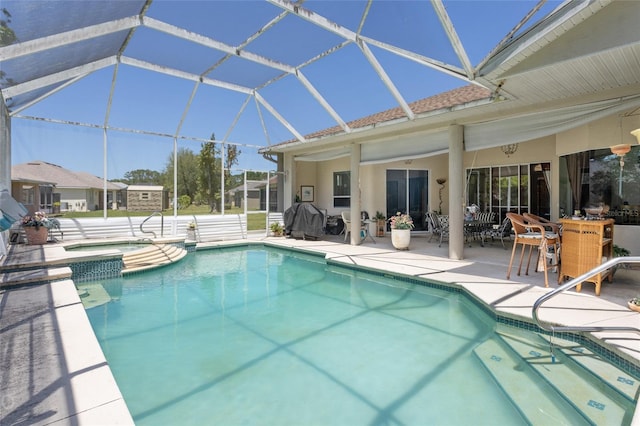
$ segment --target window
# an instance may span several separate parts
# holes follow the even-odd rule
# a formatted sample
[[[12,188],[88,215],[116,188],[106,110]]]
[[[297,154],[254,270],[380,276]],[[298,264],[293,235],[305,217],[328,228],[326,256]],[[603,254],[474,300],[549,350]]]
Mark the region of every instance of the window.
[[[608,149],[600,149],[561,157],[560,202],[560,213],[570,215],[575,210],[582,210],[583,215],[585,208],[591,207],[608,206],[609,210],[608,217],[615,219],[616,224],[635,225],[640,225],[640,187],[637,183],[640,179],[640,146],[634,144],[629,151],[622,159]]]
[[[40,205],[39,210],[47,212],[51,212],[53,205],[53,187],[46,185],[39,185],[40,201]]]
[[[141,192],[139,198],[139,199],[143,201],[147,201],[150,200],[150,193],[148,192]]]
[[[341,172],[334,172],[333,183],[333,187],[334,207],[350,207],[350,171],[343,171]]]
[[[21,191],[21,203],[25,205],[26,206],[30,205],[34,205],[35,197],[35,187],[31,185],[23,185]]]

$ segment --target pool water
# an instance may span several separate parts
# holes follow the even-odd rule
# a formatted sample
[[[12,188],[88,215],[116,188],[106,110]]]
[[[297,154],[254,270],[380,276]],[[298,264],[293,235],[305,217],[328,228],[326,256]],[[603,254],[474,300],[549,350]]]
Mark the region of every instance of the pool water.
[[[314,257],[280,251],[247,248],[196,252],[169,268],[102,282],[112,301],[86,310],[136,425],[180,424],[263,425],[447,424],[508,425],[528,423],[474,356],[473,349],[491,337],[496,324],[462,295],[329,265]]]

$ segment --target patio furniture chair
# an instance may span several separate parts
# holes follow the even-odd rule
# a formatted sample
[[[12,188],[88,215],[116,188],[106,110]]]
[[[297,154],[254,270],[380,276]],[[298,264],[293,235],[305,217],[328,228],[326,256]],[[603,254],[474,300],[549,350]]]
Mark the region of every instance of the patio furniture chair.
[[[559,236],[557,233],[548,232],[543,225],[537,222],[529,222],[521,215],[514,213],[507,213],[507,217],[512,224],[515,235],[511,257],[508,268],[506,278],[509,279],[514,259],[518,246],[522,246],[519,265],[517,275],[520,275],[525,252],[526,248],[529,247],[529,252],[525,274],[528,275],[533,249],[537,247],[538,251],[536,258],[536,273],[541,265],[544,271],[545,283],[545,287],[548,287],[548,272],[547,257],[550,256],[552,260],[552,266],[558,266]],[[548,252],[551,248],[551,253]]]
[[[431,239],[435,236],[439,237],[439,228],[437,219],[437,215],[435,213],[427,212],[426,215],[426,219],[428,223],[429,228],[431,232],[428,242],[431,242]]]
[[[464,232],[465,240],[471,247],[471,240],[481,240],[481,245],[484,246],[484,241],[485,231],[492,229],[495,218],[495,212],[477,212],[474,219],[469,221],[465,220]]]
[[[369,223],[369,216],[367,212],[363,210],[362,215],[362,219],[360,229],[361,236],[361,240],[364,241],[367,237],[371,238],[374,243],[377,243],[370,234],[368,229]],[[342,211],[341,214],[344,225],[343,231],[345,235],[344,242],[348,241],[349,235],[351,231],[351,226],[350,211]]]
[[[51,241],[62,241],[64,236],[64,232],[61,229],[59,220],[55,218],[50,218],[49,220],[51,224],[51,226],[49,229],[49,240]],[[59,240],[56,236],[56,235],[60,237]]]
[[[522,214],[526,221],[531,222],[537,222],[543,225],[547,231],[553,232],[559,234],[561,233],[561,229],[560,225],[551,221],[547,219],[531,213],[526,212]]]
[[[439,239],[439,243],[438,247],[440,247],[444,239],[449,237],[449,217],[445,215],[439,215],[435,212],[427,213],[432,231],[429,241],[436,235]]]
[[[510,219],[507,217],[505,217],[501,224],[498,227],[494,228],[493,227],[485,229],[483,232],[483,240],[490,238],[492,242],[499,238],[501,242],[504,249],[507,250],[504,241],[505,237],[511,240],[512,225]]]

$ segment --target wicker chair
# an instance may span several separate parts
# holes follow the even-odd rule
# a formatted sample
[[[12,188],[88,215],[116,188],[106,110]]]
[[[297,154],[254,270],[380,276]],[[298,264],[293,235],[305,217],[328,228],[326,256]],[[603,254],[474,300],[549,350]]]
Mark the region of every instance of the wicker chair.
[[[544,226],[546,230],[557,234],[561,234],[561,228],[559,224],[552,222],[545,218],[526,212],[522,214],[526,221],[531,222],[536,222]]]
[[[526,248],[529,247],[529,252],[525,274],[528,275],[532,253],[534,248],[538,249],[538,253],[536,257],[536,273],[541,265],[544,271],[545,283],[545,287],[548,287],[548,269],[547,259],[548,249],[552,249],[551,255],[552,261],[552,266],[557,266],[558,262],[559,238],[558,234],[546,231],[545,227],[537,222],[530,222],[525,219],[524,216],[512,213],[505,214],[512,224],[515,235],[511,257],[507,272],[506,278],[509,279],[516,251],[518,246],[522,246],[519,265],[517,275],[520,275],[525,252]],[[542,258],[539,254],[542,253]]]

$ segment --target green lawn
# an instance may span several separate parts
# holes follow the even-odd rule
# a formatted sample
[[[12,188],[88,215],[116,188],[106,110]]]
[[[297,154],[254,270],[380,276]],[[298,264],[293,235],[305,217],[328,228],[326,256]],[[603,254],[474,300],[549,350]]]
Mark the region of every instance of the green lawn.
[[[265,230],[266,213],[249,213],[247,220],[247,226],[249,231],[256,230]],[[183,216],[217,214],[221,212],[211,213],[209,206],[195,206],[193,205],[187,208],[178,210],[178,215]],[[103,217],[103,210],[86,212],[65,212],[57,217],[68,218]],[[152,212],[117,210],[107,210],[107,217],[149,216]],[[225,214],[240,214],[244,213],[243,209],[237,208],[225,209]],[[163,216],[173,216],[173,209],[168,209],[163,211]]]

